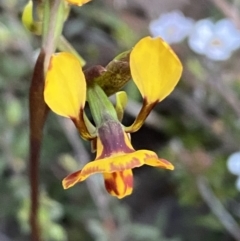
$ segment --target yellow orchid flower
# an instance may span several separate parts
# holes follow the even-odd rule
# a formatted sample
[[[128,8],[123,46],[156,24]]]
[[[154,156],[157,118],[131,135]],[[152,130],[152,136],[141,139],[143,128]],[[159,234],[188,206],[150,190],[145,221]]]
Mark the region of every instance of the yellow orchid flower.
[[[152,166],[173,170],[173,165],[166,160],[158,158],[157,154],[148,150],[143,150],[135,151],[131,144],[128,132],[134,132],[140,128],[153,107],[160,101],[164,99],[175,87],[180,77],[182,70],[182,66],[179,60],[168,45],[161,38],[153,39],[147,36],[137,43],[131,52],[130,57],[130,66],[132,77],[144,99],[142,109],[132,126],[128,127],[124,127],[120,122],[122,118],[124,106],[126,106],[127,99],[126,95],[120,92],[117,97],[116,111],[102,88],[97,85],[94,81],[86,86],[86,81],[81,66],[76,57],[69,53],[60,53],[52,56],[46,76],[46,82],[44,94],[45,101],[54,112],[60,115],[71,118],[75,124],[83,138],[91,140],[96,150],[96,159],[83,167],[83,169],[69,175],[63,181],[63,186],[65,189],[71,187],[77,183],[83,181],[91,175],[97,173],[102,173],[105,181],[105,187],[110,194],[119,198],[122,198],[132,193],[133,183],[133,178],[132,169],[146,164]],[[96,127],[91,127],[83,111],[86,99],[86,91],[89,105]]]

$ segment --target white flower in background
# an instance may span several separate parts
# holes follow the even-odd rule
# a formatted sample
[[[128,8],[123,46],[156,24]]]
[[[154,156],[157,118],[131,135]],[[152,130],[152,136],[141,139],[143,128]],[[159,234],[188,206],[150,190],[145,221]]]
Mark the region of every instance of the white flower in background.
[[[195,52],[206,56],[210,59],[215,60],[226,60],[231,56],[232,52],[240,47],[240,31],[238,30],[230,19],[223,19],[219,21],[214,24],[210,19],[204,19],[197,22],[190,35],[188,42],[191,49]]]
[[[240,152],[236,152],[232,154],[228,157],[227,162],[227,167],[230,173],[235,174],[233,175],[238,175],[239,177],[240,173]]]
[[[170,44],[174,43],[178,43],[182,41],[190,32],[194,24],[194,23],[193,19],[187,18],[179,11],[174,11],[167,13],[163,14],[157,19],[150,22],[149,28],[151,33],[153,37],[160,37]]]

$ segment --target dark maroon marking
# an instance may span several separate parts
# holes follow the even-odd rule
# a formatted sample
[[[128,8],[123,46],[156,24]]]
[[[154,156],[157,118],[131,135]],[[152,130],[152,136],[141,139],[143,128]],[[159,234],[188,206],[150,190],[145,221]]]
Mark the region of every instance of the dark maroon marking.
[[[120,123],[114,120],[107,120],[102,126],[98,128],[98,132],[100,140],[103,146],[103,151],[99,158],[97,159],[100,159],[108,157],[115,153],[119,152],[130,153],[134,152],[134,150],[128,147],[125,142],[124,136],[124,132]]]
[[[124,182],[128,185],[127,186],[132,188],[133,186],[133,175],[127,175],[124,180],[126,181]]]
[[[117,189],[116,180],[115,182],[117,175],[116,173],[112,173],[111,175],[112,175],[111,179],[105,179],[105,186],[106,190],[110,193],[113,191],[116,195],[119,195],[119,193]]]
[[[100,65],[95,65],[97,66],[93,66],[85,70],[84,69],[84,73],[87,84],[92,84],[95,78],[96,78],[102,75],[103,73],[107,71],[104,67]]]
[[[124,176],[124,172],[120,172],[120,175],[125,185],[124,184],[125,190],[124,188],[124,193],[126,192],[128,187],[132,188],[133,186],[133,175],[129,175],[129,174],[126,176]]]
[[[73,172],[75,173],[70,174],[66,177],[63,179],[67,182],[65,182],[65,186],[68,187],[70,183],[71,184],[73,181],[73,179],[75,179],[80,175],[81,171],[76,171],[78,172]]]

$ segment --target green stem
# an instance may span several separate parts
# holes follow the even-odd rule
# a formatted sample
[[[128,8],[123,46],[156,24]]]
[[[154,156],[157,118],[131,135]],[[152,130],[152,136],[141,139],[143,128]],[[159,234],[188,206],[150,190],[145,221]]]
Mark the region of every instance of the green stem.
[[[50,58],[52,54],[55,50],[62,32],[63,26],[66,16],[66,11],[67,9],[64,0],[45,0],[44,7],[43,29],[42,34],[42,48],[44,49],[45,53],[44,73],[46,73],[49,63]]]

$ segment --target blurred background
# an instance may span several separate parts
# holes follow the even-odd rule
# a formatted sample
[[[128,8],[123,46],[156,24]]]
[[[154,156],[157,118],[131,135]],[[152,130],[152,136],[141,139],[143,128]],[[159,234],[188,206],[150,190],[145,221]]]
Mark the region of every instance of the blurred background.
[[[131,136],[133,145],[136,149],[151,149],[175,165],[175,171],[160,170],[144,166],[134,170],[134,190],[132,195],[121,200],[112,197],[106,192],[101,175],[96,175],[68,190],[63,190],[61,180],[68,174],[81,168],[84,163],[94,159],[89,143],[82,140],[77,133],[72,123],[51,113],[48,117],[45,128],[40,169],[40,204],[40,218],[44,240],[49,241],[179,241],[227,241],[240,240],[240,156],[239,152],[240,132],[240,32],[240,0],[235,0],[94,0],[80,8],[73,7],[64,28],[64,35],[87,62],[87,67],[97,64],[105,65],[118,54],[131,48],[142,37],[147,35],[160,36],[169,42],[183,63],[184,69],[183,75],[174,92],[154,109],[141,130]],[[21,23],[21,13],[27,1],[21,0],[0,0],[0,237],[0,241],[26,241],[29,234],[28,215],[29,206],[28,159],[28,91],[35,60],[42,40],[27,31]],[[141,98],[134,84],[130,82],[125,86],[129,99],[123,123],[130,126],[141,107]]]

